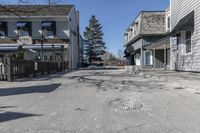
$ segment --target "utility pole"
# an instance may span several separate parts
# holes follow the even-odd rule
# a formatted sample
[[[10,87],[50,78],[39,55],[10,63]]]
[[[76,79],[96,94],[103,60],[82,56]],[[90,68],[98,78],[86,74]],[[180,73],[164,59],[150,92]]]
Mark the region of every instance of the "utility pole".
[[[49,7],[51,4],[51,0],[48,0]]]

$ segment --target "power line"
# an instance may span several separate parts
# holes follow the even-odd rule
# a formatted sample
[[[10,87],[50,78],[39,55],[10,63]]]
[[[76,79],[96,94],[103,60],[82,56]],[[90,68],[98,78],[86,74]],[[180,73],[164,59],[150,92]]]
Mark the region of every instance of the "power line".
[[[136,11],[138,12],[135,12],[131,14],[117,18],[106,22],[101,23],[104,25],[106,25],[110,23],[117,22],[118,20],[122,20],[126,18],[131,17],[134,15],[132,14],[137,14],[141,11]],[[142,9],[143,10],[147,10],[157,6],[161,4],[167,0],[162,0],[157,3]]]

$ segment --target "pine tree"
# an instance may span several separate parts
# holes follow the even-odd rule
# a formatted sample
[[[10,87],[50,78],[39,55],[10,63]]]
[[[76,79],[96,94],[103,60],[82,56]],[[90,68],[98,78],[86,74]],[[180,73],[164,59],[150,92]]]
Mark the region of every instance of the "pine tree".
[[[89,64],[91,64],[96,61],[102,61],[101,57],[105,52],[105,48],[106,50],[105,44],[103,40],[103,35],[104,35],[102,31],[102,27],[98,20],[97,20],[95,16],[91,16],[90,20],[89,21],[89,26],[87,26],[85,32],[84,31],[85,45],[86,45],[85,48],[85,53],[87,58],[89,62]]]

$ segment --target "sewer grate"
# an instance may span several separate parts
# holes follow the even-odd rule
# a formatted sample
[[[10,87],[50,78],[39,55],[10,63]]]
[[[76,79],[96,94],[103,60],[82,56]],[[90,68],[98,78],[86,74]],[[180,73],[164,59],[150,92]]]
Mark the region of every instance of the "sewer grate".
[[[117,99],[116,99],[110,102],[109,105],[114,108],[116,109],[123,110],[131,111],[132,110],[138,110],[142,108],[143,106],[143,104],[138,101],[134,100],[132,100],[124,98],[124,99],[119,98]]]

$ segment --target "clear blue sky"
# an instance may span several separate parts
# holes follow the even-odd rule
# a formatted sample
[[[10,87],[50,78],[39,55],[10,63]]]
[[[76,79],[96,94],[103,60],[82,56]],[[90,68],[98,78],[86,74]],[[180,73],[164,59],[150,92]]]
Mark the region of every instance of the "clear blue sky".
[[[91,15],[95,15],[102,25],[103,27],[104,36],[104,40],[106,43],[109,51],[116,53],[119,49],[123,49],[124,39],[124,35],[123,37],[124,32],[141,10],[165,10],[165,9],[169,4],[169,0],[61,0],[66,4],[74,4],[79,11],[80,11],[81,19],[81,32],[82,34],[85,29],[85,28],[88,24],[89,19]],[[10,4],[17,1],[18,0],[5,0],[10,3]],[[40,2],[44,0],[37,0],[39,4]]]

